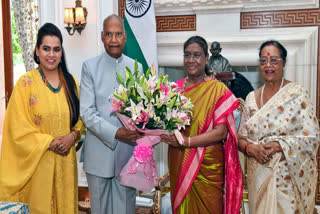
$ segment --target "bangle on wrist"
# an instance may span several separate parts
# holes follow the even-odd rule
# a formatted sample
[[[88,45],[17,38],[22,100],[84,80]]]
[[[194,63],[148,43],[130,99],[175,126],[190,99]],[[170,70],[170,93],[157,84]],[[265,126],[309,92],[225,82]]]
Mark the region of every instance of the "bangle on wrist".
[[[71,132],[70,133],[73,139],[73,143],[77,142],[76,141],[76,138],[74,134]]]
[[[188,146],[190,149],[191,145],[191,140],[189,135],[188,140]]]
[[[247,148],[249,144],[252,144],[248,142],[247,142],[243,150],[243,152],[245,155],[249,155],[247,153]]]
[[[248,143],[245,149],[245,154],[246,152],[247,156],[251,156],[253,155],[249,152],[248,151],[248,150],[250,146],[250,145],[254,145],[252,143]]]

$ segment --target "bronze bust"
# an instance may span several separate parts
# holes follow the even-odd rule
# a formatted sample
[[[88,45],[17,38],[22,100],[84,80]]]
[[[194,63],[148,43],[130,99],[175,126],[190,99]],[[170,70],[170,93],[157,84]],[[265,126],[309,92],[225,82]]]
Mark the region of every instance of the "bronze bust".
[[[231,72],[232,70],[232,69],[227,59],[220,54],[220,53],[222,49],[219,42],[214,41],[211,45],[210,51],[212,55],[210,56],[208,64],[211,71],[215,73],[227,72]]]

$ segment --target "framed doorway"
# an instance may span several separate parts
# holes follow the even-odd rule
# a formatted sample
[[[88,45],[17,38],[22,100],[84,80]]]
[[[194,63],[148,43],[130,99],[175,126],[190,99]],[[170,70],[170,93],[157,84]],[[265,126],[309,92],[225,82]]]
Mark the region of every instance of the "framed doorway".
[[[2,20],[3,42],[3,57],[4,63],[3,63],[5,87],[5,99],[6,105],[7,105],[13,89],[13,67],[12,46],[12,42],[11,27],[10,0],[1,0],[2,2]]]
[[[0,143],[2,140],[3,121],[4,119],[5,109],[7,105],[13,89],[13,67],[12,48],[12,44],[11,27],[10,0],[1,0],[1,15],[2,13],[1,19],[0,26],[1,24],[2,33],[0,37],[1,42],[0,43],[0,52],[1,50],[0,59]]]

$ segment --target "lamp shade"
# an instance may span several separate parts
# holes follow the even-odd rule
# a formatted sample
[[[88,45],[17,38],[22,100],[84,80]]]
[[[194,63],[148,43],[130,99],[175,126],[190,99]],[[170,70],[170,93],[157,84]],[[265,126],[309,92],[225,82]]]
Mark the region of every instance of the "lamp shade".
[[[73,24],[74,22],[73,8],[65,8],[65,12],[64,23],[69,24]]]
[[[76,7],[75,10],[75,21],[76,23],[80,23],[82,24],[86,23],[86,21],[84,15],[84,8],[82,7]]]

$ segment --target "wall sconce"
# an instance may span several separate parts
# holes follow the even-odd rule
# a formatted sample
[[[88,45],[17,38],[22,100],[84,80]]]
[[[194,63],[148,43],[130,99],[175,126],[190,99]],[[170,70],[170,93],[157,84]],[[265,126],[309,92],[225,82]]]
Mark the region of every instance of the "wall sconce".
[[[76,3],[76,7],[74,8],[65,8],[65,12],[64,23],[68,25],[66,28],[69,34],[69,35],[73,35],[77,30],[80,35],[81,35],[81,31],[85,28],[86,25],[87,9],[81,5],[81,0],[76,0],[75,3]]]

